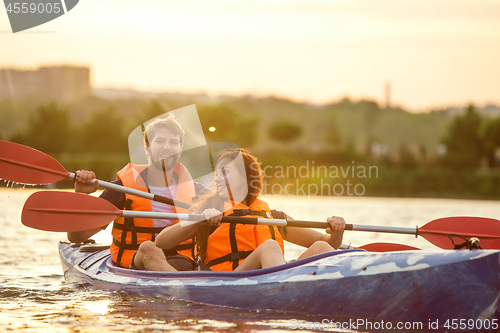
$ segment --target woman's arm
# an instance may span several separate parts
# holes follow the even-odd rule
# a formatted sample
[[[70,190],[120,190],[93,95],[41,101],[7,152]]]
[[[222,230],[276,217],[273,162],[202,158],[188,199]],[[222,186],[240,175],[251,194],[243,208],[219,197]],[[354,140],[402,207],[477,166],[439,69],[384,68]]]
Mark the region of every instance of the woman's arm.
[[[155,240],[156,246],[163,249],[170,249],[176,246],[182,242],[195,236],[195,234],[199,226],[200,226],[204,223],[198,223],[186,226],[182,226],[178,223],[162,230],[157,236]]]
[[[283,237],[287,241],[307,248],[318,241],[324,241],[328,243],[337,250],[342,242],[345,225],[344,218],[332,216],[327,219],[331,226],[330,228],[326,229],[326,234],[317,231],[312,229],[296,227],[287,227]],[[289,221],[294,219],[288,216]]]
[[[179,223],[166,228],[161,231],[156,238],[155,243],[159,248],[166,249],[170,249],[176,246],[182,242],[195,236],[197,229],[201,226],[207,224],[213,226],[218,226],[223,216],[221,212],[215,209],[206,209],[202,214],[206,216],[206,220],[202,222],[193,224],[187,226],[183,226]]]
[[[328,243],[337,250],[341,246],[343,238],[345,227],[345,220],[341,217],[332,216],[327,219],[327,222],[329,222],[331,227],[326,229],[326,234],[323,235],[323,240]]]
[[[310,247],[314,242],[322,240],[324,234],[312,229],[296,227],[286,227],[286,234],[282,235],[284,240],[300,246],[306,247]]]

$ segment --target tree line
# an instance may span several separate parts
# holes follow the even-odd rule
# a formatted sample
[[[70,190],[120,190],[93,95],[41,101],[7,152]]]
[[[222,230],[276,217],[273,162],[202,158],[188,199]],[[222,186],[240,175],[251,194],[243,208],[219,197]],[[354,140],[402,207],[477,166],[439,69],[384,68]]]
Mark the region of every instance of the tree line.
[[[132,119],[128,119],[111,107],[92,111],[80,122],[74,123],[71,119],[68,109],[56,103],[49,103],[40,105],[28,116],[23,128],[12,135],[8,140],[26,145],[50,154],[81,153],[128,153],[128,136],[133,129],[147,121],[169,111],[161,101],[153,100],[144,108],[138,111]],[[254,142],[257,135],[255,128],[258,121],[255,117],[243,118],[234,110],[223,105],[205,105],[198,108],[198,113],[207,141],[217,141],[232,142],[244,147],[251,146]],[[209,126],[218,129],[213,132],[208,131]]]
[[[471,169],[482,166],[495,167],[500,167],[500,117],[492,118],[486,118],[481,116],[477,111],[471,104],[463,115],[458,115],[452,120],[442,141],[446,147],[446,151],[442,160],[443,165],[450,168]]]
[[[395,162],[387,159],[374,159],[368,150],[361,150],[345,137],[345,126],[339,124],[335,118],[337,114],[328,110],[320,116],[322,120],[312,133],[309,125],[285,114],[263,124],[260,114],[247,112],[235,102],[231,103],[213,103],[197,104],[199,117],[207,141],[232,142],[256,152],[264,165],[299,165],[305,160],[313,160],[319,165],[350,165],[354,159],[360,165],[377,165],[380,169],[380,178],[365,180],[368,195],[491,198],[499,198],[500,176],[496,170],[500,169],[500,118],[483,117],[474,106],[469,106],[466,112],[451,119],[441,134],[440,142],[445,148],[441,155],[433,157],[433,164],[417,159],[407,146],[400,146],[399,160]],[[176,108],[162,100],[152,100],[140,105],[135,112],[127,114],[112,106],[98,108],[81,116],[79,121],[73,121],[74,116],[67,107],[54,103],[38,105],[27,115],[22,127],[5,139],[38,149],[55,157],[69,170],[86,169],[94,170],[101,179],[111,180],[120,167],[129,162],[128,149],[128,134],[142,123]],[[367,129],[381,118],[381,111],[373,105],[367,105],[379,112],[362,125]],[[310,139],[323,142],[319,150],[309,149],[299,150],[294,142],[301,141],[306,148],[318,144]],[[433,155],[421,144],[423,155]],[[280,144],[267,146],[272,141]],[[217,130],[210,131],[210,126]]]

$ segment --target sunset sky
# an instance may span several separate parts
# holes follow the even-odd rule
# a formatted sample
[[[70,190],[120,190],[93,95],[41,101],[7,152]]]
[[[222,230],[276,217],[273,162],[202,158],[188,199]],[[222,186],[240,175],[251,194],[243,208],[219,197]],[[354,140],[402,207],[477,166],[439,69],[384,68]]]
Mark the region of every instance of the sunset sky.
[[[500,1],[474,0],[286,0],[231,1],[227,0],[184,1],[156,0],[81,0],[74,9],[56,20],[20,33],[12,34],[5,9],[0,10],[0,67],[34,68],[40,65],[63,64],[89,65],[92,69],[92,86],[103,88],[132,88],[137,90],[240,95],[248,93],[260,96],[272,94],[300,101],[324,103],[348,96],[355,99],[368,98],[383,102],[385,82],[390,82],[392,89],[392,102],[414,111],[473,102],[481,106],[487,103],[500,103]]]

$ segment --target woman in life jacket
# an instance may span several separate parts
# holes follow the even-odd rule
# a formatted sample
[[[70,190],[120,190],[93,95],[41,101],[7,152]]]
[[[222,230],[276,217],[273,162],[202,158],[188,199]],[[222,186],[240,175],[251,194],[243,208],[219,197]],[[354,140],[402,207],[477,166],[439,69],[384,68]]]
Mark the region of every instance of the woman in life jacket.
[[[270,218],[279,214],[279,218],[283,218],[283,212],[271,211],[266,203],[258,198],[263,188],[263,175],[260,165],[255,158],[243,149],[224,151],[217,162],[215,183],[216,191],[203,197],[191,208],[190,212],[206,215],[205,221],[188,225],[177,224],[163,230],[157,237],[155,242],[158,247],[166,249],[172,248],[186,239],[196,236],[200,268],[209,270],[236,271],[259,269],[285,264],[283,239],[309,248],[297,259],[304,258],[321,253],[332,251],[340,246],[345,225],[344,219],[339,217],[332,217],[328,218],[331,228],[327,229],[326,235],[313,230],[309,230],[302,228],[284,228],[280,230],[275,226],[220,223],[223,216],[251,216],[263,218]]]

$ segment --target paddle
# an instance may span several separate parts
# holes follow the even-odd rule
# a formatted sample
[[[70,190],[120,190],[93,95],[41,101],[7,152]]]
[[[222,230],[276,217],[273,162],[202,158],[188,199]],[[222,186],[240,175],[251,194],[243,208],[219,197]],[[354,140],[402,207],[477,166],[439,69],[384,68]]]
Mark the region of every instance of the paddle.
[[[188,221],[200,221],[204,219],[204,215],[159,213],[153,212],[123,211],[117,209],[114,205],[103,199],[79,193],[50,191],[33,193],[27,200],[23,209],[22,220],[23,224],[33,228],[50,231],[83,231],[103,226],[120,216],[170,219]],[[436,246],[446,249],[454,248],[449,236],[461,241],[462,239],[456,237],[476,237],[480,239],[482,248],[489,249],[500,249],[500,221],[494,219],[475,217],[448,217],[434,220],[419,228],[407,228],[346,224],[346,230],[394,233],[420,235]],[[329,224],[325,222],[316,222],[296,220],[289,221],[282,219],[269,219],[249,217],[223,217],[222,222],[246,224],[255,224],[315,228],[328,228]]]
[[[495,219],[480,217],[446,217],[433,220],[421,227],[411,228],[407,228],[359,225],[346,225],[346,230],[394,233],[407,234],[414,234],[416,237],[421,236],[431,243],[443,249],[454,249],[455,244],[462,243],[467,239],[472,237],[476,237],[480,240],[480,244],[483,249],[500,249],[500,221]]]
[[[54,183],[64,179],[74,180],[76,175],[67,171],[59,162],[50,156],[38,150],[19,144],[0,140],[0,179],[8,180],[13,182],[33,185]],[[174,200],[170,198],[141,191],[118,185],[100,180],[98,180],[99,186],[117,191],[179,207],[184,208],[189,208],[190,204],[182,201]]]
[[[120,210],[106,200],[101,198],[79,193],[56,191],[34,192],[27,200],[24,205],[21,220],[24,225],[37,229],[48,231],[73,232],[94,229],[105,225],[119,217],[144,218],[166,219],[188,221],[203,221],[206,216],[198,214],[186,214],[151,212]],[[289,221],[282,219],[271,219],[248,217],[223,217],[222,222],[231,223],[288,226],[300,227],[323,228],[327,226],[327,222]]]
[[[204,219],[204,215],[186,214],[156,213],[148,212],[121,211],[112,204],[105,200],[100,198],[78,193],[53,191],[46,191],[33,193],[25,203],[21,219],[24,225],[37,229],[46,231],[73,232],[96,228],[106,225],[112,220],[121,216],[178,219],[200,221]],[[420,249],[406,245],[391,243],[372,243],[358,247],[342,244],[341,249],[363,249],[373,252],[380,252],[414,250]],[[283,221],[289,225],[292,221],[267,219],[262,219],[239,217],[223,217],[224,222],[255,224],[259,220],[264,220],[262,224],[272,225],[276,224],[283,225]],[[302,221],[299,226],[307,227],[308,223]]]

